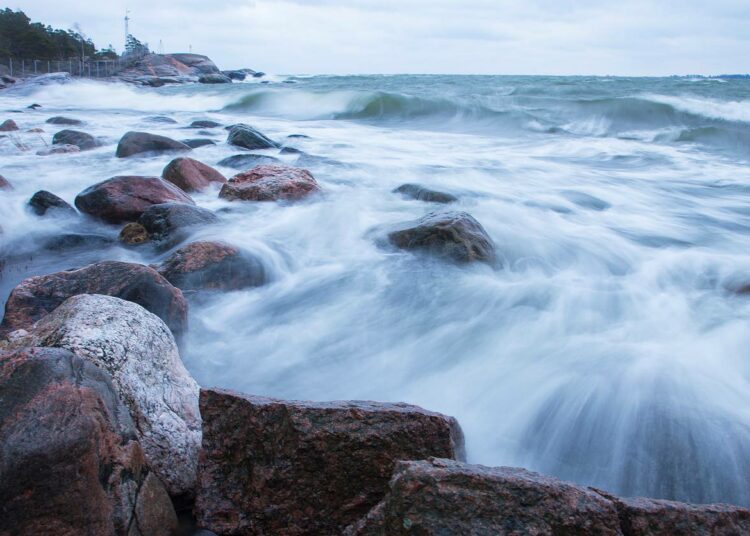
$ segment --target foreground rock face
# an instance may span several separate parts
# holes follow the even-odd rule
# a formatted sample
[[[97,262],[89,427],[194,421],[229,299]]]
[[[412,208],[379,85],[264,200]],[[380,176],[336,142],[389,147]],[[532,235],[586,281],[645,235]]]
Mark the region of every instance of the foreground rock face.
[[[617,499],[590,488],[584,488],[522,469],[502,467],[492,468],[432,458],[425,461],[402,461],[397,464],[386,498],[364,518],[344,532],[349,536],[445,535],[450,534],[492,535],[502,534],[545,535],[684,536],[703,534],[715,536],[750,534],[750,511],[737,507],[722,505],[698,505],[643,499]]]
[[[146,209],[153,205],[174,202],[194,205],[193,200],[185,193],[174,185],[156,177],[130,176],[117,176],[91,186],[79,193],[75,199],[75,205],[81,212],[97,218],[109,223],[119,223],[135,221],[141,216]]]
[[[188,145],[173,139],[163,136],[142,132],[131,131],[125,134],[119,141],[116,151],[116,157],[122,158],[145,153],[156,153],[171,152],[190,151],[191,149]]]
[[[278,148],[278,144],[264,135],[256,129],[248,125],[239,124],[230,127],[227,142],[230,144],[252,150],[257,149]]]
[[[462,263],[477,261],[493,263],[495,259],[494,245],[484,229],[472,216],[464,212],[446,212],[442,213],[431,213],[416,221],[403,224],[401,229],[389,233],[388,238],[391,243],[400,249],[423,251],[436,256],[445,258]]]
[[[44,215],[51,211],[72,215],[76,215],[77,213],[73,207],[62,199],[54,194],[45,190],[40,190],[33,195],[29,202],[29,206],[34,213],[40,216]]]
[[[186,192],[201,191],[208,187],[213,183],[223,184],[226,183],[226,178],[216,170],[209,166],[197,160],[186,157],[181,157],[173,160],[165,167],[162,173],[163,179],[173,184]]]
[[[4,317],[0,326],[0,336],[19,329],[28,329],[36,322],[51,312],[69,298],[81,294],[102,294],[116,297],[137,303],[163,320],[175,334],[181,334],[187,327],[187,303],[181,291],[173,286],[152,268],[138,264],[115,261],[104,261],[75,270],[59,272],[26,279],[13,289],[6,303]]]
[[[81,150],[86,150],[93,149],[101,145],[92,135],[84,132],[73,130],[63,130],[54,134],[52,143],[55,145],[72,145],[77,147]]]
[[[170,499],[160,481],[148,469],[127,410],[118,399],[108,375],[94,365],[61,348],[24,348],[10,353],[0,352],[0,436],[2,440],[2,462],[0,466],[0,535],[24,535],[49,534],[70,535],[167,536],[176,528],[177,520]]]
[[[219,242],[199,241],[190,244],[178,250],[159,266],[157,271],[175,286],[185,291],[218,290],[235,290],[262,285],[266,280],[265,271],[261,262],[250,254],[230,245]]]
[[[198,406],[198,386],[186,370],[180,358],[175,340],[164,322],[137,304],[108,296],[86,294],[72,297],[37,323],[27,336],[13,341],[14,346],[48,346],[67,349],[110,374],[117,393],[128,409],[135,425],[137,436],[149,465],[164,483],[172,495],[191,494],[194,488],[201,433]]]
[[[383,497],[396,460],[420,459],[440,453],[452,458],[463,458],[463,436],[455,419],[404,404],[382,404],[370,402],[341,402],[321,403],[286,401],[243,395],[227,391],[201,390],[200,406],[203,422],[203,448],[201,452],[195,513],[199,526],[221,534],[340,534],[343,529],[363,516]]]
[[[152,206],[146,209],[137,221],[145,230],[151,240],[166,242],[168,246],[183,239],[190,233],[190,229],[199,226],[217,223],[220,219],[210,210],[192,205],[188,205],[180,203],[165,203]]]
[[[404,196],[418,200],[427,202],[448,203],[454,202],[458,200],[456,197],[448,193],[432,190],[418,184],[406,183],[393,190],[394,193],[398,193]]]
[[[281,200],[290,201],[300,200],[321,190],[311,173],[304,169],[281,165],[270,164],[257,166],[249,171],[235,175],[222,188],[219,194],[220,197],[228,200],[273,201]]]

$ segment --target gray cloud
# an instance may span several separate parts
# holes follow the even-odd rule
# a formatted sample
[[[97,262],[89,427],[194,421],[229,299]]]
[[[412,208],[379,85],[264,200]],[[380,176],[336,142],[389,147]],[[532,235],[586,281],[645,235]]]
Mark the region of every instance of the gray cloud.
[[[750,72],[750,31],[750,4],[745,0],[684,1],[632,0],[625,2],[610,0],[463,0],[213,0],[127,0],[132,16],[131,32],[155,48],[162,39],[166,51],[186,51],[189,46],[214,58],[222,67],[250,67],[277,73],[399,73],[595,74],[647,75],[694,73]],[[69,0],[55,4],[45,0],[24,0],[21,7],[35,20],[66,28],[76,22],[99,44],[122,47],[125,1],[97,2],[90,0]]]

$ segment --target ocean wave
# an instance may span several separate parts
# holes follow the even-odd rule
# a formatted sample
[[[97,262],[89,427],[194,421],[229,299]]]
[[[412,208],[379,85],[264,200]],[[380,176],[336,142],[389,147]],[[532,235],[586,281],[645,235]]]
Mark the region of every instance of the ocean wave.
[[[643,98],[653,102],[669,106],[678,111],[697,116],[702,116],[708,118],[731,122],[737,122],[750,123],[750,100],[728,101],[686,96],[648,95]]]

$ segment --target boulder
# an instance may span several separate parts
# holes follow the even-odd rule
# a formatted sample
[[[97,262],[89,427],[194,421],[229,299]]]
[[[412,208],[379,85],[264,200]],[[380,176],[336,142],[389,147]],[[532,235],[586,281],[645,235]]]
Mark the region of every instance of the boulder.
[[[242,70],[226,70],[221,72],[222,74],[228,77],[232,80],[242,81],[246,78],[248,73]]]
[[[193,138],[181,140],[181,142],[193,149],[211,145],[216,145],[216,142],[213,140],[205,138]]]
[[[388,234],[389,241],[398,248],[409,250],[421,251],[461,263],[480,261],[494,264],[495,258],[494,244],[482,226],[470,214],[463,212],[441,212],[431,213],[415,221],[401,224],[399,229],[393,231]]]
[[[36,154],[38,156],[47,156],[57,154],[62,154],[77,153],[81,150],[78,146],[69,144],[64,144],[60,145],[53,145],[37,151]]]
[[[281,165],[260,165],[246,172],[235,175],[220,190],[219,197],[229,200],[274,201],[280,200],[291,201],[299,200],[320,191],[320,187],[310,172],[304,169]]]
[[[71,215],[77,215],[76,210],[69,204],[59,197],[45,190],[39,190],[31,198],[28,204],[32,211],[36,214],[40,216],[47,214],[50,211]]]
[[[217,165],[236,169],[247,170],[257,165],[270,164],[283,164],[283,162],[278,158],[266,155],[252,154],[245,153],[230,156],[219,161]]]
[[[70,297],[82,294],[102,294],[116,297],[136,303],[158,316],[177,334],[184,332],[187,324],[187,303],[181,291],[172,285],[152,268],[139,264],[116,261],[103,261],[78,269],[27,278],[12,290],[5,306],[5,314],[0,327],[0,337],[12,331],[20,329],[28,329],[36,322],[54,310]]]
[[[432,190],[420,185],[408,183],[410,184],[404,184],[393,190],[394,193],[398,193],[406,197],[426,202],[449,203],[459,200],[453,195],[443,192]]]
[[[164,169],[162,173],[163,179],[173,184],[186,192],[200,191],[208,187],[213,183],[223,184],[226,183],[226,178],[220,173],[211,167],[197,160],[187,157],[180,157],[171,161]]]
[[[2,440],[2,456],[0,466],[0,535],[70,535],[169,536],[177,526],[177,519],[169,497],[162,484],[145,463],[132,420],[116,393],[108,374],[93,364],[62,348],[24,348],[11,352],[0,352],[0,436]]]
[[[145,153],[153,153],[174,152],[191,151],[190,147],[183,143],[164,136],[141,132],[129,131],[119,141],[116,151],[116,157],[122,158]]]
[[[73,145],[77,147],[81,150],[89,150],[100,146],[100,143],[91,135],[84,132],[72,130],[62,130],[55,134],[52,141],[53,145]]]
[[[190,74],[196,75],[201,74],[205,74],[220,73],[219,69],[211,59],[204,55],[189,53],[175,53],[173,54],[167,54],[163,56],[170,60],[176,61],[190,69]]]
[[[266,280],[264,267],[256,257],[233,246],[221,242],[197,241],[179,249],[157,268],[158,272],[175,286],[185,291],[220,290],[235,290],[262,285]]]
[[[345,527],[359,519],[383,498],[396,461],[443,455],[450,458],[463,458],[463,436],[455,419],[411,405],[353,401],[341,402],[310,402],[288,401],[239,394],[229,391],[203,389],[200,396],[200,407],[203,420],[203,445],[199,461],[197,496],[194,511],[199,526],[220,534],[340,534]]]
[[[191,205],[176,203],[167,203],[150,206],[139,218],[138,223],[143,226],[152,241],[165,241],[172,244],[185,238],[189,233],[192,227],[217,223],[219,219],[213,212],[207,209]]]
[[[140,224],[136,222],[132,222],[125,225],[118,236],[119,240],[125,244],[130,245],[139,245],[149,241],[149,235],[146,229]]]
[[[174,185],[156,177],[130,176],[117,176],[93,185],[84,190],[75,197],[75,205],[81,212],[110,223],[119,223],[136,221],[147,208],[153,205],[171,202],[183,203],[193,205],[193,200],[185,193]]]
[[[212,74],[207,74],[199,76],[199,83],[208,84],[217,84],[232,83],[232,79],[229,77],[219,73]]]
[[[46,123],[50,124],[61,125],[75,126],[84,124],[79,120],[62,116],[55,116],[46,120]]]
[[[19,128],[14,120],[10,119],[8,119],[1,123],[0,124],[0,132],[4,132],[17,131],[19,130]]]
[[[189,128],[217,128],[223,126],[219,123],[211,120],[197,120],[192,122],[189,126]]]
[[[696,505],[644,499],[619,499],[594,489],[579,486],[518,468],[500,467],[493,468],[457,462],[453,460],[432,458],[419,461],[398,461],[386,497],[363,518],[343,532],[347,536],[375,536],[467,534],[478,535],[512,534],[537,535],[687,536],[701,534],[716,536],[746,534],[750,529],[750,511],[737,507],[722,505]]]
[[[251,150],[257,149],[278,148],[278,144],[264,135],[256,129],[248,125],[238,124],[230,127],[227,141],[229,144],[245,148]]]
[[[52,312],[40,320],[27,335],[13,340],[11,345],[64,348],[105,371],[111,376],[117,394],[127,407],[135,425],[136,433],[148,464],[165,485],[171,495],[191,495],[194,489],[201,434],[198,406],[198,386],[186,370],[180,358],[174,338],[162,320],[139,305],[115,297],[92,294],[84,294],[69,298]]]
[[[0,176],[0,190],[13,190],[13,188],[11,184],[6,178],[1,175]]]

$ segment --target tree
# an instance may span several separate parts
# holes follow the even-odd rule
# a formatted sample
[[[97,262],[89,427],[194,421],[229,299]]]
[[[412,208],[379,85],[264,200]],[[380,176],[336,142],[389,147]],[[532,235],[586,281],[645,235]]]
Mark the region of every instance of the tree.
[[[124,56],[142,56],[147,54],[150,52],[147,44],[141,43],[136,37],[129,33],[126,39],[125,50]]]
[[[96,49],[94,43],[79,32],[54,29],[41,23],[34,23],[21,11],[14,11],[7,8],[0,10],[0,56],[23,59],[60,60],[81,56],[83,44],[83,56],[94,56]]]

